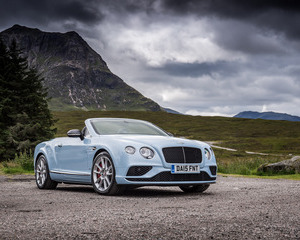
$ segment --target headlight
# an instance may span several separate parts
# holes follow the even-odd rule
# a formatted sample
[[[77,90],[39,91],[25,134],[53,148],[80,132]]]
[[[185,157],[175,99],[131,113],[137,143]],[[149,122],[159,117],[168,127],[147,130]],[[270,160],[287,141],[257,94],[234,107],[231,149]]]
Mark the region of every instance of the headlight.
[[[210,151],[212,156],[214,156],[214,152],[212,148],[210,146]]]
[[[130,154],[134,154],[135,152],[135,148],[131,146],[127,146],[125,149],[126,153]]]
[[[143,147],[140,149],[140,153],[144,158],[148,159],[152,159],[154,156],[154,151],[149,148],[145,147]]]
[[[210,151],[206,148],[205,147],[204,152],[206,157],[209,161],[211,159],[211,155]]]

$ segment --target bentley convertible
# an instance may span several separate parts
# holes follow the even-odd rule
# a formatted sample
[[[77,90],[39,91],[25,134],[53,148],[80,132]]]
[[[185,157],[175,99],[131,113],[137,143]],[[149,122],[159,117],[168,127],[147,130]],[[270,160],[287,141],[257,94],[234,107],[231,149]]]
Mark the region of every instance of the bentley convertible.
[[[177,186],[185,192],[204,192],[211,184],[216,182],[217,165],[213,151],[209,145],[203,142],[175,137],[149,122],[139,120],[116,118],[93,118],[85,120],[85,126],[82,130],[74,129],[67,132],[68,137],[57,138],[38,144],[35,149],[34,156],[35,175],[37,187],[41,189],[55,189],[58,183],[91,184],[97,193],[107,195],[120,194],[124,189],[150,185],[163,186]]]

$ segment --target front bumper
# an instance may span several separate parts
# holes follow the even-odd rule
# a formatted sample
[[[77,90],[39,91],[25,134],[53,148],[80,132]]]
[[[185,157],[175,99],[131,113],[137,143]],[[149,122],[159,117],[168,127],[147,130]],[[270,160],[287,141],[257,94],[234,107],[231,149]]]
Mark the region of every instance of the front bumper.
[[[145,174],[141,176],[128,176],[128,174],[125,176],[116,176],[116,183],[123,185],[188,185],[207,184],[216,183],[216,166],[207,166],[200,169],[200,173],[172,174],[170,169],[162,167],[153,167],[150,171]]]

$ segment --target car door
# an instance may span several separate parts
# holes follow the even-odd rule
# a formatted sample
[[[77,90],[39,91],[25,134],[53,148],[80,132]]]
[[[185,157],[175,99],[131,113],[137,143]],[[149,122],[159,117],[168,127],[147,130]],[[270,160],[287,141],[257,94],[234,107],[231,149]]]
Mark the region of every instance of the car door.
[[[55,147],[56,158],[58,165],[58,169],[62,174],[83,176],[84,175],[91,175],[88,169],[87,158],[87,151],[89,146],[90,140],[89,142],[87,138],[82,140],[78,137],[71,137],[67,138],[64,138],[64,141],[58,142]]]

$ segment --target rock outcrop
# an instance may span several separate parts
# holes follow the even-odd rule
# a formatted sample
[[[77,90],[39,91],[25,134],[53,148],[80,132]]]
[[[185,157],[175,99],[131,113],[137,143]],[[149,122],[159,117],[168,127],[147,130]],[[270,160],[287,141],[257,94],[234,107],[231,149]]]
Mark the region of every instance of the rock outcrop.
[[[300,173],[300,156],[294,156],[293,158],[279,162],[270,164],[265,164],[259,167],[258,170],[259,172],[263,172],[282,173]]]

